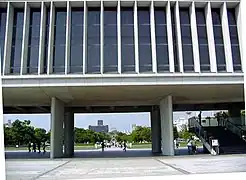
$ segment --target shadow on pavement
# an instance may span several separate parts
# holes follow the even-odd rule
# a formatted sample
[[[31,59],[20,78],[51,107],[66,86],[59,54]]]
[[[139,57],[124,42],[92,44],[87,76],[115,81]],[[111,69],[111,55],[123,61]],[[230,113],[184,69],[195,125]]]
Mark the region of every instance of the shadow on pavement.
[[[125,153],[122,149],[108,148],[103,152],[100,150],[80,150],[75,151],[74,156],[74,158],[118,158],[137,157],[148,157],[163,156],[160,154],[153,154],[151,150],[152,149],[128,149]],[[5,158],[8,159],[45,159],[49,158],[50,154],[50,152],[46,152],[45,154],[41,153],[40,154],[36,152],[37,153],[31,152],[31,153],[24,151],[6,151],[5,154]],[[182,148],[178,149],[175,149],[175,155],[178,156],[184,155],[188,155],[188,153],[187,148]],[[198,154],[203,154],[202,148],[198,148]]]

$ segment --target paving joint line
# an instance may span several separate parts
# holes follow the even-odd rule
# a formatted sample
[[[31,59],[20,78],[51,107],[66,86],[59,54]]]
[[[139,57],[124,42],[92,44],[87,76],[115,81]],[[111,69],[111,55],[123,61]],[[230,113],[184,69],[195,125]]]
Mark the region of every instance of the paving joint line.
[[[181,173],[186,175],[191,174],[191,173],[185,170],[174,166],[164,162],[158,159],[154,159],[157,161],[164,165],[165,165],[174,169],[180,172],[181,172]]]
[[[57,166],[53,168],[52,169],[45,172],[33,178],[32,180],[36,180],[45,175],[63,166],[71,162],[72,160],[73,159],[69,160],[68,161]]]

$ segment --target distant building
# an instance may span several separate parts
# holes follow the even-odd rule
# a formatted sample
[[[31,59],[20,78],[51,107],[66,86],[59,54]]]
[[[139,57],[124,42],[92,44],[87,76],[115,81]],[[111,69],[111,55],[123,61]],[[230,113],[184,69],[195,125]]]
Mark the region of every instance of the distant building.
[[[136,129],[137,125],[136,124],[132,124],[132,131],[134,131]]]
[[[9,121],[6,123],[5,122],[5,127],[7,127],[11,128],[12,127],[12,123],[11,120],[7,120]]]
[[[98,120],[97,125],[98,126],[95,126],[89,125],[89,130],[91,130],[97,132],[103,132],[108,133],[109,132],[109,128],[108,125],[103,125],[103,120]]]
[[[103,120],[98,120],[98,124],[97,122],[98,126],[103,126]]]

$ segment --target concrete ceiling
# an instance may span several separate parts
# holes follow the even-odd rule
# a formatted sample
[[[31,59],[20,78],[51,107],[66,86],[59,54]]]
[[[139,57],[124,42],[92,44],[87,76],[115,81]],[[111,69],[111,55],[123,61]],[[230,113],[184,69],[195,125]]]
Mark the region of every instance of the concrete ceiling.
[[[84,106],[109,105],[115,106],[120,105],[152,105],[159,104],[160,100],[169,94],[173,96],[174,103],[187,104],[198,103],[235,102],[240,102],[244,101],[244,90],[243,85],[181,85],[177,86],[169,85],[156,85],[154,86],[122,86],[76,87],[45,87],[29,88],[31,87],[23,88],[3,88],[3,92],[4,106],[23,106],[28,105],[35,106],[50,105],[51,97],[56,97],[63,101],[68,105]]]

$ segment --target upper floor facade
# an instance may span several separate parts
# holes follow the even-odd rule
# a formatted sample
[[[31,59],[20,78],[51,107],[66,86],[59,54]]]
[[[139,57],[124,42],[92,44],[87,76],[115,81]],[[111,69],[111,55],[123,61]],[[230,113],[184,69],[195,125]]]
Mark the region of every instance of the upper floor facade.
[[[241,8],[239,0],[216,0],[205,1],[201,0],[189,1],[182,0],[176,1],[151,0],[134,1],[128,0],[122,1],[118,0],[98,1],[94,0],[80,1],[76,0],[64,1],[59,0],[55,1],[29,1],[13,0],[0,2],[0,49],[2,73],[4,78],[21,76],[22,77],[53,75],[59,76],[88,75],[140,75],[145,74],[151,76],[158,74],[164,75],[175,74],[212,74],[216,75],[223,74],[235,74],[242,76],[244,70],[241,55]]]

